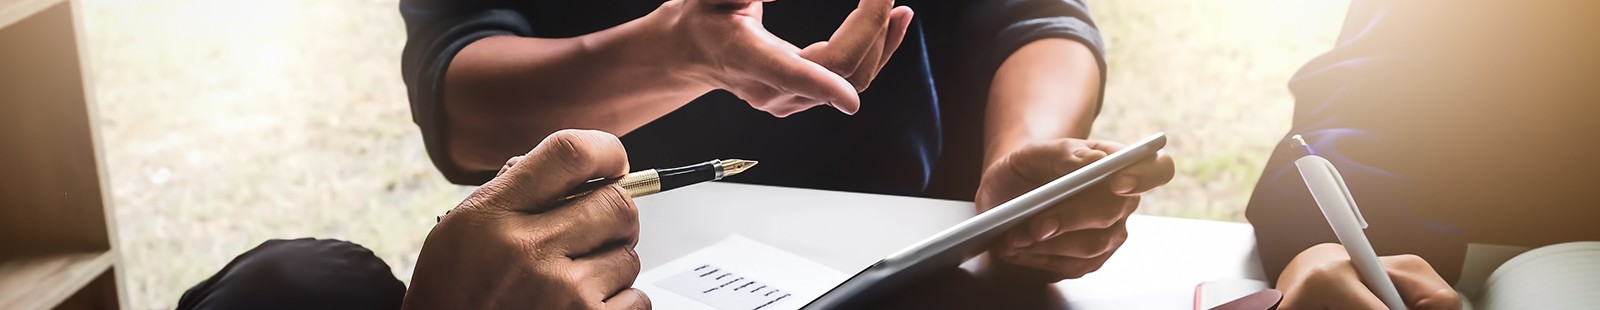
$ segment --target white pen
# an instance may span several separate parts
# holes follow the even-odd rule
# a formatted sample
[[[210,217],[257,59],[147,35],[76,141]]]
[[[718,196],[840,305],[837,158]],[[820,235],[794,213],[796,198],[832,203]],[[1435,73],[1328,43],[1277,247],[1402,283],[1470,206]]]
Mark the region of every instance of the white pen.
[[[1363,283],[1390,309],[1407,309],[1396,287],[1381,264],[1375,251],[1363,231],[1368,225],[1362,216],[1347,186],[1339,173],[1328,160],[1316,154],[1299,134],[1292,137],[1305,154],[1294,162],[1319,208],[1340,242],[1347,251]]]

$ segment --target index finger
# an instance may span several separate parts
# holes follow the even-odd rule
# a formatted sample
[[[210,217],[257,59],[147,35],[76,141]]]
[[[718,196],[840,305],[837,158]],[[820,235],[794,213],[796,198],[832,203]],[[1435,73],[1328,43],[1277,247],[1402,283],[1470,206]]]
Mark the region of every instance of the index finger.
[[[860,0],[858,7],[849,14],[841,25],[829,39],[828,43],[829,49],[825,49],[818,62],[825,64],[829,70],[840,75],[849,75],[856,71],[874,47],[882,47],[882,41],[885,31],[889,25],[890,17],[893,6],[893,0]]]
[[[853,85],[842,77],[786,48],[793,46],[763,30],[755,35],[766,44],[759,47],[763,50],[755,56],[756,63],[752,71],[760,81],[780,90],[806,98],[811,98],[830,103],[837,109],[848,114],[855,114],[860,108],[859,98]],[[760,25],[747,25],[747,27],[760,27]]]
[[[651,310],[653,306],[648,296],[642,291],[638,289],[630,288],[622,291],[604,301],[605,303],[605,309],[612,310]]]
[[[561,130],[548,136],[518,162],[506,168],[507,171],[483,186],[502,189],[513,203],[499,204],[511,210],[529,213],[541,213],[558,204],[560,200],[580,186],[593,179],[623,176],[628,170],[627,154],[622,144],[615,136],[605,132],[589,130]]]
[[[1379,261],[1386,266],[1387,273],[1393,281],[1405,302],[1416,308],[1423,309],[1460,309],[1461,305],[1460,297],[1442,276],[1438,275],[1430,264],[1420,257],[1415,255],[1380,256]]]
[[[624,246],[631,247],[637,244],[640,230],[637,207],[620,186],[612,184],[580,196],[560,207],[537,216],[526,217],[529,226],[545,228],[550,232],[544,234],[544,240],[551,241],[542,247],[546,250],[561,253],[570,258],[584,257],[613,246]]]

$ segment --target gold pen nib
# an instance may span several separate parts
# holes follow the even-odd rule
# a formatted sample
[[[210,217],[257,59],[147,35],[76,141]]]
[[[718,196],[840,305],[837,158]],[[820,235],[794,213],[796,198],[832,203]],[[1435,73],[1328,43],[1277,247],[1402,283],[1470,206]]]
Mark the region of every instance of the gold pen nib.
[[[725,160],[722,160],[722,177],[727,177],[741,173],[758,164],[758,161],[737,159],[729,159]]]

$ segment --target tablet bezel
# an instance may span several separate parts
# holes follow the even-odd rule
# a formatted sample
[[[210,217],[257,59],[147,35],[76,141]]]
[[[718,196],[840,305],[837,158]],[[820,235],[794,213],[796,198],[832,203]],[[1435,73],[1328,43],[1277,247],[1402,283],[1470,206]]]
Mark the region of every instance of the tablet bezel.
[[[953,268],[983,252],[987,244],[999,235],[1032,216],[1121,170],[1139,161],[1156,155],[1168,143],[1164,133],[1156,133],[1103,158],[1034,189],[888,256],[858,273],[806,305],[801,309],[832,309],[858,305],[864,301],[870,302],[873,298],[863,298],[888,291],[904,282],[943,268]]]

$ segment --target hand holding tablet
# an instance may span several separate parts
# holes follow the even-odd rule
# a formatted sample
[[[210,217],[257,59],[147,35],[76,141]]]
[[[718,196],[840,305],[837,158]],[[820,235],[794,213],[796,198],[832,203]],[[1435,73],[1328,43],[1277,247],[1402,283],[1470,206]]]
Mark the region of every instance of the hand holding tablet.
[[[1158,133],[1126,147],[1001,204],[911,246],[895,253],[862,271],[807,305],[804,309],[831,309],[863,305],[880,295],[935,271],[946,268],[953,268],[983,252],[986,247],[1007,231],[1051,207],[1141,161],[1158,155],[1158,151],[1166,145],[1166,135]]]
[[[1027,275],[1011,279],[1018,282],[1046,283],[1078,278],[1099,269],[1124,242],[1128,234],[1124,220],[1139,206],[1142,193],[1164,184],[1173,177],[1173,164],[1169,157],[1157,155],[1143,158],[1109,176],[1107,180],[1067,199],[1053,204],[1014,227],[990,244],[991,262],[1014,274]],[[1044,184],[1102,159],[1124,148],[1119,142],[1073,139],[1057,139],[1029,144],[996,159],[985,171],[974,201],[979,212],[983,212]]]

